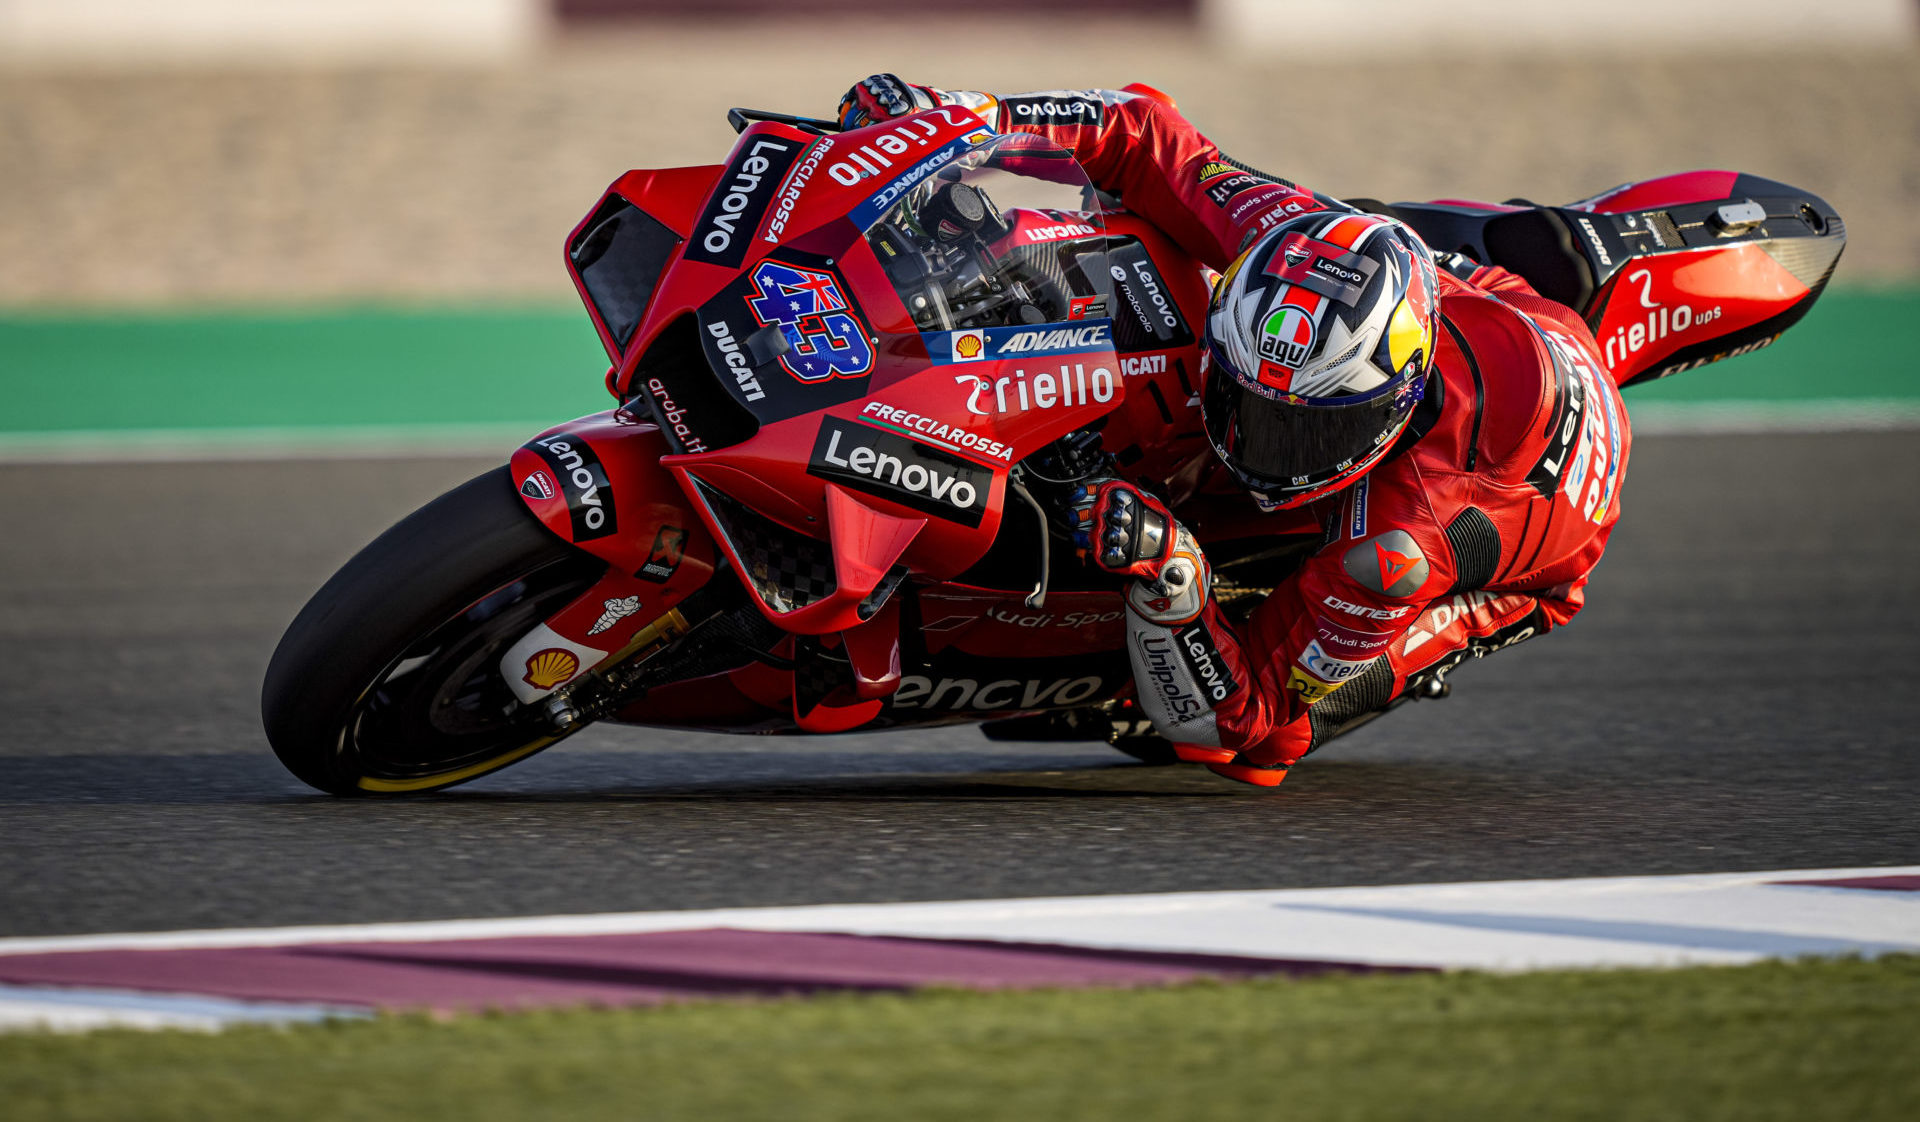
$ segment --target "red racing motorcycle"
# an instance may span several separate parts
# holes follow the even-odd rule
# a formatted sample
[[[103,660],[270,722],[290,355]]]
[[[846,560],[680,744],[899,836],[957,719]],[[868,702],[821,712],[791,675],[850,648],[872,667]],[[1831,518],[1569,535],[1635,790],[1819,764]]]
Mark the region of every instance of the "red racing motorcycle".
[[[1074,560],[1057,513],[1080,480],[1116,472],[1160,490],[1204,544],[1228,611],[1248,611],[1321,541],[1310,514],[1263,515],[1219,479],[1198,416],[1203,320],[1213,275],[1155,229],[1099,194],[1067,151],[1028,133],[997,134],[964,108],[941,108],[846,133],[825,121],[739,109],[728,115],[740,137],[725,165],[630,172],[618,179],[567,240],[567,265],[612,362],[605,381],[619,407],[550,428],[489,471],[406,517],[341,567],[291,623],[265,674],[262,716],[275,754],[303,782],[336,794],[423,792],[470,780],[525,758],[595,721],[751,733],[827,733],[981,721],[996,738],[1105,740],[1144,760],[1172,758],[1134,709],[1118,584]],[[1436,248],[1507,267],[1586,317],[1619,384],[1647,381],[1769,345],[1818,298],[1845,243],[1839,216],[1812,194],[1751,175],[1703,170],[1628,185],[1565,207],[1461,202],[1357,204],[1407,220]],[[1482,608],[1470,593],[1430,607],[1418,626],[1442,636]]]

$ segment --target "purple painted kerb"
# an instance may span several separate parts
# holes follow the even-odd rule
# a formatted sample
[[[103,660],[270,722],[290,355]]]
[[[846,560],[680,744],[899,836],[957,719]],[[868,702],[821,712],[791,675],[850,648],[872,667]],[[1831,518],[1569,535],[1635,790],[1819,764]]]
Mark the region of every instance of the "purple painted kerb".
[[[424,942],[344,943],[208,949],[110,950],[0,956],[0,982],[201,994],[228,998],[395,1008],[462,1009],[586,1004],[631,1005],[710,997],[768,996],[825,991],[900,991],[934,984],[980,989],[1161,984],[1206,976],[1233,977],[1378,969],[1366,964],[1087,948],[1045,944],[719,929],[619,935],[530,937]]]

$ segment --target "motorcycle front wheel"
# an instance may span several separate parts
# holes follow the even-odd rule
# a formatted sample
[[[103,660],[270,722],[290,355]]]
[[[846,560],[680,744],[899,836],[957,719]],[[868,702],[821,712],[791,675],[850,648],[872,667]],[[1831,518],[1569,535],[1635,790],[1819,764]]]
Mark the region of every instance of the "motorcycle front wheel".
[[[338,795],[420,793],[468,781],[527,757],[564,737],[538,709],[520,705],[496,667],[500,656],[528,630],[593,585],[605,566],[543,528],[517,497],[505,466],[456,487],[400,521],[353,557],[316,593],[290,625],[269,663],[262,690],[262,716],[269,743],[284,766],[308,785]]]

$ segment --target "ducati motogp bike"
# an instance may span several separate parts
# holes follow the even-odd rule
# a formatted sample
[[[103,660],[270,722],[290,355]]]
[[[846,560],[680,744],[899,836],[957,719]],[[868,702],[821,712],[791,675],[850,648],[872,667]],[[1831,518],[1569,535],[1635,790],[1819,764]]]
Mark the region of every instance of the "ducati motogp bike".
[[[1104,740],[1145,761],[1173,758],[1138,715],[1125,647],[1121,585],[1075,560],[1057,513],[1080,481],[1117,472],[1161,492],[1205,546],[1228,615],[1249,610],[1321,541],[1311,517],[1263,514],[1221,479],[1200,424],[1201,330],[1213,275],[1159,231],[1100,194],[1068,152],[1031,133],[998,134],[967,110],[950,106],[844,133],[830,122],[744,109],[728,114],[739,137],[724,164],[623,174],[569,235],[566,263],[609,358],[613,408],[551,427],[489,470],[403,519],[346,563],[297,615],[274,653],[263,686],[264,727],[279,759],[308,785],[340,795],[425,792],[470,780],[524,759],[594,722],[749,733],[831,733],[978,722],[995,738]],[[1401,217],[1436,249],[1507,267],[1587,319],[1617,383],[1627,386],[1770,345],[1814,303],[1845,244],[1840,217],[1814,195],[1749,174],[1706,170],[1633,183],[1564,207],[1462,201],[1355,205]],[[1476,609],[1470,595],[1430,606],[1415,625],[1443,637]]]

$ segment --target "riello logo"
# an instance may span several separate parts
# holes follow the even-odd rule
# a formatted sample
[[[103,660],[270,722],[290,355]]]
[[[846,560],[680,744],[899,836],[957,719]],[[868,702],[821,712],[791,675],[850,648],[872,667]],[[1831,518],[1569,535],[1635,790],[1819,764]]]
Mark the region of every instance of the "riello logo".
[[[976,416],[1025,412],[1031,409],[1065,408],[1112,401],[1116,393],[1115,376],[1109,367],[1097,366],[1089,373],[1084,363],[1062,364],[1058,373],[1042,372],[1030,378],[1024,368],[993,380],[968,374],[955,375],[955,382],[970,389],[966,407],[968,412]]]
[[[1639,286],[1639,304],[1644,313],[1636,319],[1623,323],[1608,334],[1604,341],[1604,356],[1610,369],[1619,370],[1628,359],[1650,345],[1719,319],[1724,311],[1720,305],[1697,310],[1686,303],[1668,305],[1652,296],[1652,271],[1641,267],[1627,274],[1624,281]]]

